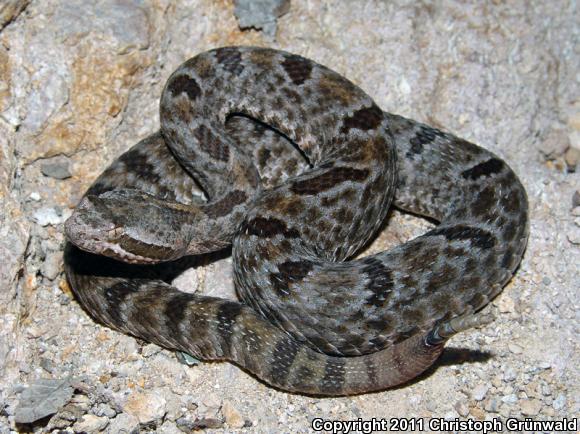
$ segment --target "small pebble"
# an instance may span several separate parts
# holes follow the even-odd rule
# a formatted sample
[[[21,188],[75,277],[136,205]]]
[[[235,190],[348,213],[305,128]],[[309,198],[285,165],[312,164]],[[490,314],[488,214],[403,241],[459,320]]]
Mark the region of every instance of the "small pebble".
[[[62,254],[59,252],[53,252],[47,256],[42,264],[40,271],[43,276],[50,280],[55,280],[60,273],[62,268]]]
[[[515,304],[513,298],[511,298],[508,294],[504,293],[500,296],[500,297],[497,304],[499,309],[501,313],[511,313],[515,311]]]
[[[509,394],[511,395],[507,395],[501,398],[501,401],[508,404],[514,404],[518,402],[518,399],[516,395],[514,394]]]
[[[36,211],[32,214],[32,217],[35,222],[41,226],[46,226],[50,225],[55,226],[62,223],[72,214],[72,210],[62,210],[51,207],[43,208]]]
[[[141,352],[142,356],[148,358],[160,352],[162,348],[157,345],[153,344],[147,344],[142,347],[142,348]]]
[[[124,411],[136,417],[142,425],[161,420],[166,412],[166,400],[159,393],[137,392],[133,392],[128,398],[123,408]]]
[[[497,413],[498,411],[500,401],[495,397],[491,397],[490,399],[486,401],[484,409],[489,412]]]
[[[489,389],[487,385],[479,384],[473,390],[471,394],[472,398],[477,401],[479,401],[483,400]]]
[[[470,411],[471,415],[476,419],[479,420],[484,420],[485,416],[485,412],[481,409],[477,407],[472,407]]]
[[[508,345],[508,349],[514,354],[520,354],[523,352],[523,348],[517,344],[512,342],[511,341]]]
[[[566,398],[564,394],[559,394],[553,402],[552,405],[555,410],[561,410],[565,407],[566,403]]]
[[[41,357],[40,360],[40,365],[46,372],[50,373],[54,372],[55,366],[53,361],[45,357]]]
[[[548,417],[552,417],[555,416],[555,412],[553,408],[551,407],[544,407],[542,410],[542,414],[543,414]]]
[[[87,414],[82,417],[83,418],[72,426],[75,432],[91,434],[94,433],[100,433],[108,425],[109,421],[107,417],[101,417],[90,414]]]
[[[241,414],[233,405],[230,401],[225,401],[222,407],[222,412],[224,416],[226,422],[230,428],[242,428],[245,423],[244,419]]]
[[[571,244],[578,245],[580,244],[580,228],[575,228],[573,229],[567,233],[567,236],[568,240]]]
[[[572,198],[572,204],[573,208],[580,208],[580,190],[576,190],[573,195]],[[579,213],[578,215],[580,215]]]
[[[565,129],[558,125],[553,125],[543,139],[540,150],[546,158],[547,161],[558,157],[564,154],[569,147],[570,141]]]
[[[504,381],[510,382],[515,380],[517,376],[517,374],[515,370],[513,368],[509,367],[504,371],[503,377]]]
[[[528,399],[530,400],[525,400],[520,403],[520,409],[523,415],[528,416],[534,416],[538,415],[541,409],[542,405],[541,401],[540,401],[536,399]]]
[[[448,411],[450,412],[445,413],[443,417],[444,417],[445,420],[453,420],[457,417],[457,413],[453,411]]]
[[[104,416],[110,419],[114,418],[117,414],[117,412],[110,406],[104,403],[101,403],[97,406],[96,413],[99,416]]]
[[[564,159],[566,163],[568,172],[572,173],[575,172],[579,161],[580,161],[580,150],[570,147],[566,152],[564,156]]]
[[[34,201],[40,201],[41,199],[41,197],[39,193],[37,192],[32,192],[29,194],[29,198]]]
[[[469,408],[467,404],[462,400],[456,403],[454,407],[458,414],[463,417],[467,417],[469,413]]]
[[[110,424],[108,428],[108,432],[113,433],[132,433],[139,432],[139,420],[134,416],[127,413],[121,413],[114,418],[110,420]]]
[[[501,405],[498,412],[503,418],[508,418],[506,417],[510,416],[511,411],[509,406],[504,404],[505,405]]]

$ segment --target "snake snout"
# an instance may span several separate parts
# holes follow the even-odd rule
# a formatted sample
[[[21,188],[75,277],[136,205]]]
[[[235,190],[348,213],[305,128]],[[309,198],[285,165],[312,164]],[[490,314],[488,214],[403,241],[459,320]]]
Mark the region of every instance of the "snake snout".
[[[106,207],[99,206],[99,198],[88,196],[83,198],[70,217],[65,223],[64,228],[66,236],[72,243],[85,250],[91,251],[96,253],[99,249],[99,244],[108,241],[114,235],[118,234],[119,230],[114,223]]]

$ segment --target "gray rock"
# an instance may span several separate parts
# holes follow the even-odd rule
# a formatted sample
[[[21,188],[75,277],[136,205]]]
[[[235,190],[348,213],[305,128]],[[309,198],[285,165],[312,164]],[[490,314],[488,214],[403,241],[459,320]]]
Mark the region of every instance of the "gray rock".
[[[41,173],[45,176],[61,180],[69,178],[72,176],[70,170],[70,161],[66,158],[57,158],[41,163]]]
[[[55,280],[60,273],[62,269],[62,252],[55,252],[48,254],[41,266],[41,272],[47,279],[51,280]]]
[[[59,380],[45,379],[38,379],[23,391],[20,397],[19,404],[15,412],[15,422],[25,424],[34,422],[47,416],[55,413],[69,401],[72,396],[73,392],[70,379]]]
[[[235,8],[234,13],[238,21],[240,29],[254,28],[263,30],[266,35],[271,38],[275,37],[277,27],[276,22],[277,18],[288,12],[290,8],[290,0],[234,0]]]
[[[281,393],[266,386],[232,365],[212,363],[188,370],[172,361],[175,371],[163,370],[158,354],[146,358],[125,348],[119,334],[110,332],[102,342],[103,330],[75,303],[58,305],[72,296],[64,284],[60,295],[49,278],[54,272],[42,262],[61,246],[37,248],[39,241],[57,239],[62,218],[41,226],[31,218],[41,208],[69,209],[99,172],[122,151],[158,128],[158,99],[167,77],[175,67],[193,54],[218,45],[259,44],[265,33],[239,32],[228,2],[184,2],[128,0],[54,0],[31,2],[24,13],[10,13],[11,24],[2,29],[0,49],[0,362],[1,384],[16,384],[44,367],[90,375],[92,384],[102,384],[116,398],[105,402],[112,407],[140,386],[164,388],[167,414],[146,428],[157,431],[169,417],[181,419],[180,410],[170,405],[169,393],[179,397],[191,422],[222,424],[219,408],[226,399],[261,432],[277,432],[283,415],[287,432],[301,431],[317,414],[328,419],[388,414],[436,416],[451,415],[453,404],[465,399],[464,384],[493,383],[482,401],[476,402],[467,418],[487,414],[522,418],[518,403],[502,403],[501,396],[514,395],[523,401],[525,371],[533,385],[541,375],[552,388],[552,401],[544,396],[538,417],[561,417],[579,412],[573,397],[579,367],[565,342],[573,342],[578,333],[578,309],[572,301],[577,299],[579,250],[565,238],[580,218],[580,191],[576,193],[578,173],[565,173],[564,154],[568,146],[578,148],[579,114],[575,36],[577,20],[567,0],[510,3],[508,14],[502,2],[445,3],[437,7],[410,7],[406,1],[343,2],[295,1],[277,31],[284,49],[316,59],[364,87],[379,106],[442,127],[500,154],[515,170],[528,191],[533,228],[523,263],[495,306],[501,312],[493,326],[482,330],[486,339],[483,350],[496,355],[487,363],[450,366],[411,385],[387,391],[344,400],[330,400],[323,415],[311,398]],[[137,420],[117,409],[118,416],[98,413],[97,403],[88,407],[68,404],[55,415],[60,430],[68,431],[88,413],[112,419],[104,432],[128,432],[140,428]],[[368,250],[378,252],[421,233],[426,228],[420,220],[394,212],[386,228]],[[224,271],[232,268],[230,260],[222,270],[204,263],[193,270],[189,289],[208,290],[217,297],[231,280]],[[41,164],[58,155],[67,155],[74,177],[62,182],[40,175]],[[478,332],[457,335],[458,344],[479,349]],[[530,371],[535,360],[551,360],[553,373]],[[45,334],[34,340],[28,332],[27,314]],[[523,348],[520,355],[506,349],[512,339]],[[15,396],[5,412],[13,415],[19,397]],[[463,386],[453,388],[446,371]],[[26,1],[0,0],[1,7]],[[12,423],[12,418],[0,415],[0,425]],[[492,413],[494,396],[499,402],[498,413]],[[206,401],[209,396],[217,397],[217,407]],[[542,282],[544,275],[550,278],[549,286]],[[345,403],[338,411],[334,402]],[[114,376],[119,366],[123,376]],[[268,31],[273,34],[274,18]]]
[[[106,432],[109,434],[138,434],[140,425],[139,421],[136,417],[126,413],[121,413],[114,418],[110,420]]]
[[[68,0],[60,3],[55,14],[54,21],[58,24],[57,33],[60,38],[65,39],[91,31],[97,34],[104,35],[114,41],[119,53],[124,53],[132,48],[143,49],[149,47],[149,39],[148,28],[149,24],[147,14],[140,0],[127,0],[123,1],[107,0],[96,2],[87,2],[83,0]]]
[[[109,419],[110,419],[114,418],[117,414],[117,412],[112,407],[105,403],[99,403],[95,412],[97,416],[103,416]]]

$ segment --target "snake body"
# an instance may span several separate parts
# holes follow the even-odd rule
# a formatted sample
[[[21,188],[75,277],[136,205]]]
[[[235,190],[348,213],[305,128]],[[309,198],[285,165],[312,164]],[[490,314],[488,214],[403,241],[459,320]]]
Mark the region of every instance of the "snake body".
[[[161,131],[140,142],[111,165],[91,186],[65,226],[68,239],[78,247],[67,246],[66,272],[80,303],[98,320],[114,328],[169,348],[179,349],[204,360],[230,360],[275,387],[301,393],[343,395],[384,389],[414,379],[437,359],[449,335],[478,324],[476,313],[501,291],[520,262],[528,237],[528,206],[525,190],[510,167],[493,153],[435,128],[382,111],[363,91],[338,74],[310,60],[286,52],[252,47],[226,47],[203,53],[185,62],[170,77],[161,96]],[[167,284],[163,265],[127,265],[101,256],[136,264],[154,264],[220,249],[232,244],[235,283],[241,303],[183,293]],[[390,250],[358,259],[351,259],[370,239],[383,222],[392,199],[397,207],[439,221],[435,229]],[[208,200],[199,200],[199,186]]]

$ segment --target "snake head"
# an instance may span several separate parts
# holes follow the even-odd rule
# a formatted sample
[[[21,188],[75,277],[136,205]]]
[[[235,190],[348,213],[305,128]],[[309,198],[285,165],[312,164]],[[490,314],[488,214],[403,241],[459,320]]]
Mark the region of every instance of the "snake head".
[[[150,264],[174,260],[186,254],[188,241],[182,222],[188,220],[175,214],[185,213],[175,206],[180,204],[169,204],[141,191],[130,189],[120,189],[106,192],[98,195],[88,195],[83,198],[71,216],[65,223],[65,232],[68,239],[79,248],[88,252],[107,256],[125,262],[139,264]]]

